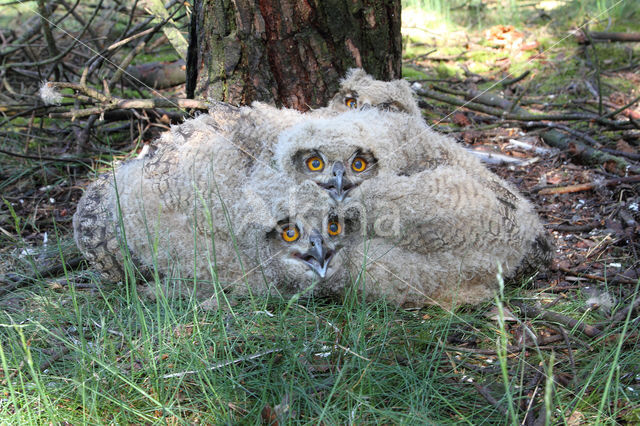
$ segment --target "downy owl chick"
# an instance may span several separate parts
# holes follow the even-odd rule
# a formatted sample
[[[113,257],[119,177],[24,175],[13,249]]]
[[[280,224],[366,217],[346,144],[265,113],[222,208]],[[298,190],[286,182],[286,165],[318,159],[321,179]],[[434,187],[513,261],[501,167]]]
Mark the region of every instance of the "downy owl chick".
[[[544,231],[532,207],[513,187],[489,171],[473,156],[448,137],[438,134],[407,114],[370,110],[347,112],[338,116],[309,119],[283,132],[277,145],[275,158],[279,169],[291,176],[299,184],[310,181],[323,188],[337,201],[364,206],[367,227],[370,233],[372,253],[381,252],[393,258],[387,265],[383,259],[371,268],[381,278],[384,268],[393,271],[411,285],[392,289],[379,278],[372,294],[392,294],[397,304],[420,306],[432,300],[449,303],[454,295],[450,290],[451,285],[458,282],[467,302],[476,302],[489,296],[495,290],[497,265],[501,264],[506,277],[511,277],[530,256]],[[383,230],[391,221],[393,233],[389,234]],[[421,277],[430,277],[426,286],[420,283]],[[412,287],[418,288],[422,293],[407,293]],[[416,261],[418,265],[429,265],[428,270],[415,266]],[[412,260],[408,263],[401,260],[403,256]]]
[[[329,102],[326,108],[317,111],[322,111],[326,110],[342,112],[352,109],[362,109],[373,108],[390,111],[407,113],[411,115],[420,117],[421,113],[409,84],[406,80],[401,79],[388,82],[377,80],[360,68],[349,69],[345,77],[341,82],[339,91]]]
[[[361,237],[359,211],[346,209],[333,201],[326,191],[309,181],[297,185],[286,174],[266,169],[254,172],[250,180],[251,184],[243,198],[248,201],[244,207],[247,211],[238,215],[244,223],[239,229],[239,243],[246,256],[258,261],[262,274],[271,287],[284,295],[310,290],[312,294],[340,294],[350,268],[345,263],[351,258],[350,250]]]
[[[451,140],[434,132],[422,124],[420,120],[407,114],[388,112],[371,109],[350,111],[334,116],[313,116],[287,129],[280,134],[275,148],[274,157],[277,168],[290,175],[298,183],[309,180],[326,189],[335,200],[343,201],[348,194],[362,182],[383,173],[399,175],[410,175],[441,164],[455,164],[468,169],[476,169],[481,176],[489,173],[472,157],[460,154],[463,150],[453,145]]]
[[[79,203],[74,220],[75,239],[83,254],[107,277],[113,280],[122,279],[123,253],[128,251],[136,264],[143,271],[157,269],[161,275],[175,274],[185,277],[197,277],[210,281],[233,282],[243,275],[243,264],[247,261],[239,256],[234,243],[234,207],[247,177],[246,154],[221,139],[209,116],[202,115],[172,129],[163,135],[163,146],[152,155],[129,161],[118,166],[112,176],[102,179],[90,186]],[[216,263],[225,266],[217,271]],[[96,239],[104,241],[97,244]]]

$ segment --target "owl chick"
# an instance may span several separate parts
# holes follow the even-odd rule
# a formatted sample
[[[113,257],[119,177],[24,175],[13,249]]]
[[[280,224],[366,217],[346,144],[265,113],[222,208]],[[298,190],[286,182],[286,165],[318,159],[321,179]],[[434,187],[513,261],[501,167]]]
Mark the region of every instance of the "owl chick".
[[[281,132],[312,117],[330,117],[354,109],[367,109],[372,108],[406,113],[420,117],[420,111],[408,83],[404,79],[387,82],[376,80],[361,69],[350,69],[341,81],[339,92],[332,98],[327,107],[320,108],[304,114],[296,110],[285,108],[278,108],[262,102],[253,102],[250,106],[236,107],[220,102],[212,102],[209,113],[213,120],[213,124],[229,143],[240,147],[260,161],[268,162],[272,160],[274,147]]]
[[[298,184],[307,179],[326,189],[335,200],[343,201],[353,189],[365,180],[373,178],[380,173],[388,173],[398,175],[410,175],[441,164],[454,164],[470,170],[475,170],[481,175],[488,175],[488,171],[472,157],[461,154],[463,150],[452,144],[452,140],[435,132],[422,124],[421,120],[404,113],[395,113],[370,109],[349,111],[335,116],[312,116],[281,132],[274,151],[274,158],[277,168],[290,175]]]
[[[241,245],[247,256],[258,260],[262,274],[267,282],[281,294],[289,295],[300,292],[318,295],[339,295],[348,281],[347,276],[350,269],[346,263],[352,257],[350,251],[361,237],[360,224],[357,211],[348,211],[333,201],[326,192],[312,183],[308,182],[301,185],[289,185],[284,197],[272,191],[270,197],[259,196],[261,205],[268,210],[273,221],[259,222],[252,220],[242,232]],[[261,192],[260,185],[252,186],[254,197]],[[255,211],[255,203],[248,203],[247,207]]]
[[[329,102],[326,108],[317,111],[323,111],[327,110],[341,112],[351,109],[361,109],[374,108],[397,112],[403,112],[414,116],[421,117],[421,113],[409,84],[406,80],[401,79],[388,82],[377,80],[358,67],[348,70],[345,78],[341,80],[339,91]]]
[[[152,155],[122,163],[112,174],[100,179],[89,187],[79,204],[74,220],[75,241],[89,261],[111,280],[123,280],[126,258],[144,273],[158,272],[161,276],[198,279],[198,297],[206,299],[219,289],[235,295],[276,293],[287,294],[303,291],[313,285],[316,294],[336,294],[345,281],[343,261],[350,258],[346,253],[347,239],[352,233],[351,221],[345,221],[339,208],[325,191],[312,183],[297,185],[286,175],[263,163],[248,167],[237,159],[243,158],[234,147],[221,139],[208,116],[201,116],[173,129],[165,135],[162,147]]]
[[[112,176],[102,178],[89,187],[80,201],[74,219],[74,233],[77,244],[85,256],[110,280],[121,280],[125,254],[129,252],[137,267],[144,271],[155,269],[166,275],[197,276],[210,281],[232,282],[243,276],[244,265],[250,263],[236,249],[235,244],[233,208],[242,189],[253,159],[220,137],[209,116],[203,115],[174,128],[163,136],[163,142],[154,154],[126,162],[118,166]],[[217,262],[225,266],[217,271]]]

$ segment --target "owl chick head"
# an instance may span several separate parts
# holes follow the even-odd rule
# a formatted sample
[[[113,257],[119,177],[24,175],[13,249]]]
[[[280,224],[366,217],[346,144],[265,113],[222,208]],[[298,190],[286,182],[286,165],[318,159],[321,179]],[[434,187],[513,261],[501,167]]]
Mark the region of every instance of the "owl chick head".
[[[396,80],[388,82],[376,80],[362,69],[358,68],[348,70],[345,78],[341,80],[340,90],[328,104],[328,109],[336,111],[346,111],[352,109],[364,109],[374,107],[381,110],[387,110],[397,112],[402,112],[417,116],[422,115],[407,80]]]
[[[275,156],[276,166],[280,171],[289,176],[298,184],[306,180],[311,180],[324,189],[337,201],[342,201],[364,181],[373,177],[385,170],[401,170],[406,160],[402,155],[392,155],[396,149],[403,147],[409,139],[423,131],[424,127],[420,120],[403,113],[396,113],[370,109],[349,111],[335,116],[314,117],[299,123],[281,133],[275,148]],[[421,146],[421,143],[411,141],[414,145]],[[414,130],[408,133],[407,129]]]
[[[273,182],[276,193],[273,198],[264,199],[265,207],[263,211],[269,210],[270,217],[250,228],[245,235],[253,233],[250,256],[258,259],[265,276],[284,293],[298,292],[315,285],[313,292],[317,294],[333,294],[339,291],[346,281],[348,270],[346,263],[350,257],[347,253],[355,244],[349,241],[361,237],[360,211],[337,205],[324,189],[309,181],[287,188],[287,197],[279,197],[279,183]]]
[[[376,110],[356,110],[335,116],[314,118],[302,122],[281,133],[275,151],[275,159],[279,170],[291,177],[298,183],[308,180],[315,182],[318,186],[326,190],[335,201],[342,201],[356,187],[363,181],[377,175],[379,159],[377,152],[381,145],[392,143],[392,137],[388,133],[388,128],[380,123],[382,113]]]

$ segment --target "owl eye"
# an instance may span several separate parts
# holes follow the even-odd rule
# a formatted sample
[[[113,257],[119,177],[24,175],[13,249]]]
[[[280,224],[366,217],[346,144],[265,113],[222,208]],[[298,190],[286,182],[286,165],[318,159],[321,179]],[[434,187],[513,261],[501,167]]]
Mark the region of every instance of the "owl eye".
[[[351,166],[354,172],[361,172],[365,170],[367,166],[367,161],[364,159],[360,157],[356,157],[353,161]]]
[[[339,222],[335,221],[330,221],[327,226],[327,231],[329,235],[334,236],[338,235],[342,232],[342,227]]]
[[[356,99],[352,97],[347,97],[345,100],[345,104],[348,108],[355,109],[358,107],[358,103]]]
[[[293,242],[299,239],[300,235],[299,231],[297,227],[293,225],[291,225],[284,228],[283,229],[281,235],[284,241],[289,242]]]
[[[313,171],[315,172],[320,171],[324,168],[324,164],[323,160],[319,157],[317,156],[313,156],[306,160],[306,164],[309,170]]]

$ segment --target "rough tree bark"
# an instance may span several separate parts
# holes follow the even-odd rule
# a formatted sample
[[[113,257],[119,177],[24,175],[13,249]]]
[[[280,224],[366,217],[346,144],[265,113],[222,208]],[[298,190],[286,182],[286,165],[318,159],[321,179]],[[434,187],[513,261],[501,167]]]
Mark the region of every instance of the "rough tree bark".
[[[256,99],[302,110],[325,105],[329,98],[337,89],[339,80],[350,67],[360,66],[378,79],[387,80],[401,77],[400,0],[194,0],[187,65],[187,93],[189,97],[214,99],[236,104],[247,104]]]

